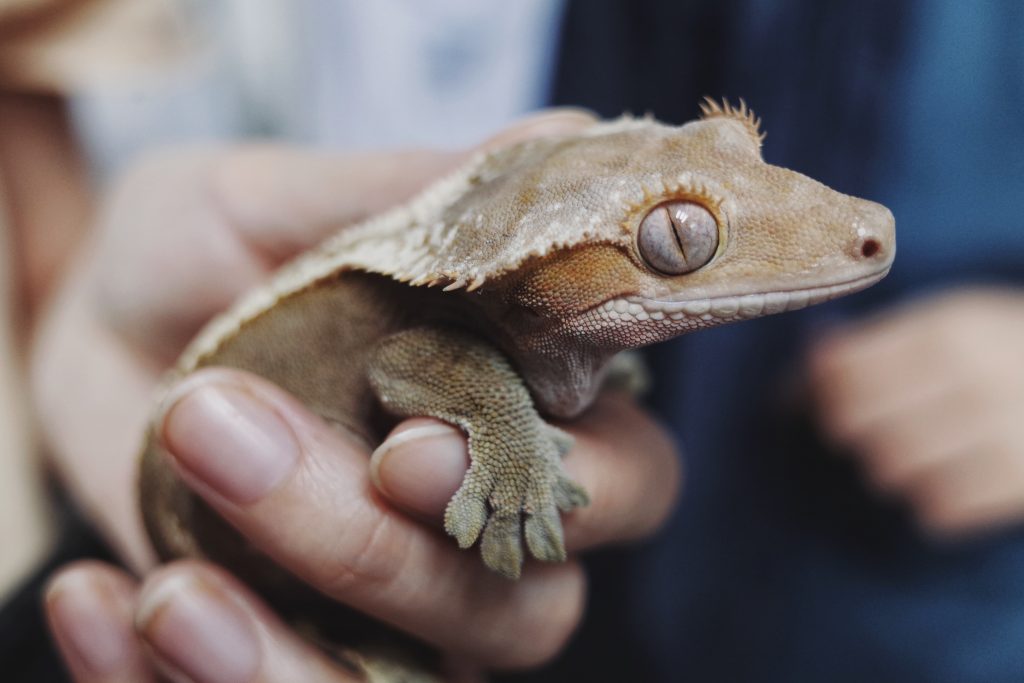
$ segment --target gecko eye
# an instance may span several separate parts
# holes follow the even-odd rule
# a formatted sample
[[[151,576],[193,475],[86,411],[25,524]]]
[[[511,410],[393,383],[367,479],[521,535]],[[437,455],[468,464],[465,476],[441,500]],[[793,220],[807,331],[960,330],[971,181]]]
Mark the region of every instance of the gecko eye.
[[[714,216],[700,204],[689,201],[672,201],[660,205],[651,210],[640,224],[638,235],[638,248],[643,259],[653,269],[666,275],[679,275],[693,271],[707,264],[718,249],[718,227]]]

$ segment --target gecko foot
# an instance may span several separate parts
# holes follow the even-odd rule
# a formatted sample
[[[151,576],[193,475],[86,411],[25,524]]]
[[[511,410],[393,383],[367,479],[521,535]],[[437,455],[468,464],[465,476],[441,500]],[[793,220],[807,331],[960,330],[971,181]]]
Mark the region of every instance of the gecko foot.
[[[482,340],[458,330],[422,327],[397,332],[380,343],[368,367],[368,378],[379,401],[390,412],[398,416],[429,415],[459,427],[467,434],[471,468],[445,510],[445,529],[465,549],[480,541],[482,558],[488,567],[509,578],[519,578],[524,557],[523,541],[532,556],[543,561],[564,561],[566,553],[560,513],[587,504],[587,494],[563,472],[562,459],[574,442],[569,434],[545,422],[536,409],[527,386],[503,354]]]
[[[512,469],[486,467],[487,460],[475,458],[461,486],[447,506],[445,518],[445,529],[464,549],[481,539],[481,552],[485,565],[509,579],[519,578],[524,557],[523,536],[531,556],[549,562],[564,561],[566,557],[563,531],[559,512],[587,505],[587,493],[563,472],[559,456],[568,448],[564,440],[557,443],[549,437],[534,455],[521,457]]]

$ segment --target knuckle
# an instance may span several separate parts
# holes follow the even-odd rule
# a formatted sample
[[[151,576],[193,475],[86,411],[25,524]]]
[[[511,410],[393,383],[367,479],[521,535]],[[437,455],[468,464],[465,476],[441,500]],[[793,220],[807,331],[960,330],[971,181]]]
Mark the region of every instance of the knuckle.
[[[349,537],[337,545],[332,557],[327,561],[318,563],[313,566],[311,580],[316,586],[330,595],[341,598],[370,587],[390,584],[401,571],[406,553],[396,546],[396,535],[391,528],[393,522],[388,515],[375,515],[373,520],[350,519],[348,533],[342,532]]]

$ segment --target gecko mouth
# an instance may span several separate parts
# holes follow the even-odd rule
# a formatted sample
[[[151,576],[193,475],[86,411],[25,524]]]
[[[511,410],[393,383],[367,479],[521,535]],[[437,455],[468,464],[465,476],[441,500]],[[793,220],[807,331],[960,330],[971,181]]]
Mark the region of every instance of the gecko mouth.
[[[757,294],[715,297],[677,301],[660,301],[632,295],[609,300],[592,310],[604,318],[627,321],[668,320],[677,321],[696,318],[701,320],[746,319],[801,309],[865,289],[885,277],[890,269],[886,269],[864,277],[833,285]]]

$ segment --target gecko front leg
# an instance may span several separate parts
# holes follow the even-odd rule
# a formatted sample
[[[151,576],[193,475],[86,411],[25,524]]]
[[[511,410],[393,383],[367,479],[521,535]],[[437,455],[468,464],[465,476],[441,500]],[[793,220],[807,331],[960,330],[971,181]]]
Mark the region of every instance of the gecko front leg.
[[[401,416],[431,416],[456,425],[466,433],[471,464],[464,481],[446,508],[445,529],[465,549],[481,538],[481,551],[485,565],[508,578],[519,578],[523,559],[522,536],[533,557],[546,561],[563,561],[566,555],[559,512],[588,504],[586,492],[565,474],[560,460],[572,437],[549,426],[537,412],[525,384],[501,353],[473,335],[453,330],[423,327],[400,332],[384,340],[375,352],[369,366],[369,380],[382,404],[390,411]]]

